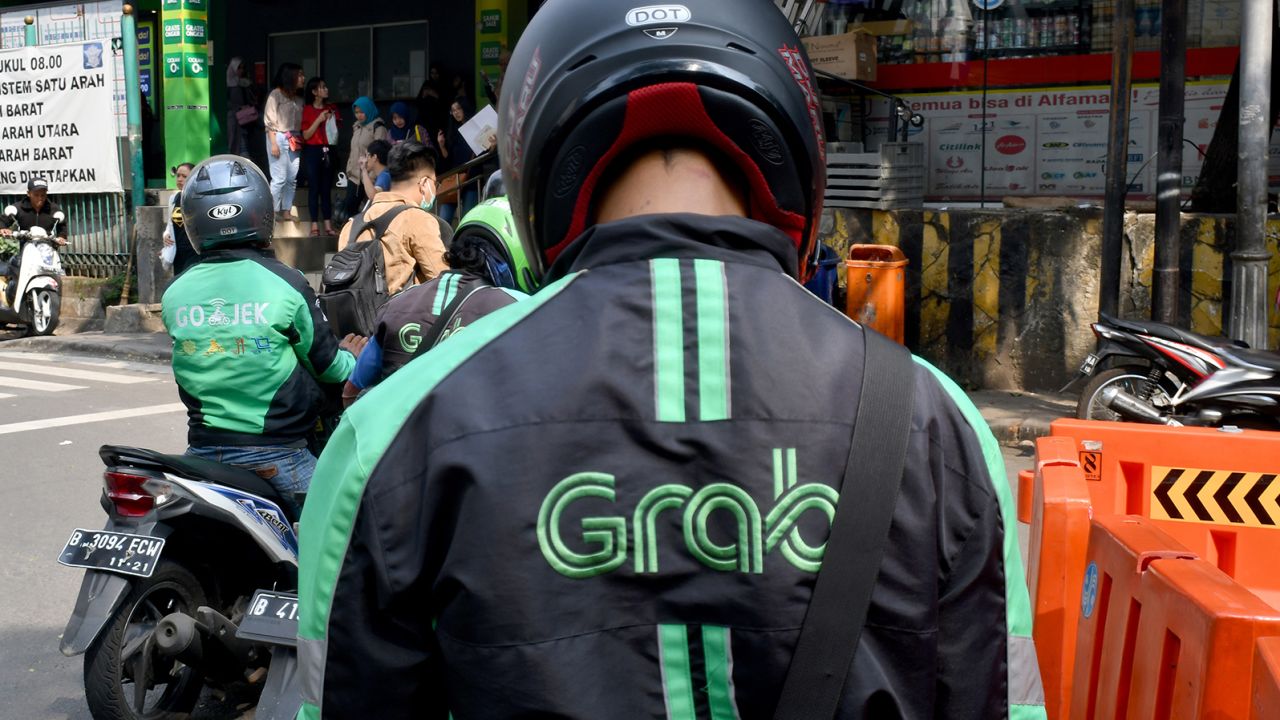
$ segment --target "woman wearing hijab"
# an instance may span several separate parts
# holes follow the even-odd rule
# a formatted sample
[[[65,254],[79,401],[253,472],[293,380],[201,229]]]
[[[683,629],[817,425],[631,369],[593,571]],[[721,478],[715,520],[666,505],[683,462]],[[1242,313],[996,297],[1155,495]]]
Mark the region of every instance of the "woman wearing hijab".
[[[356,120],[354,126],[346,171],[347,183],[346,210],[349,218],[359,212],[366,198],[361,181],[363,165],[366,159],[369,144],[376,140],[388,140],[388,130],[374,102],[368,97],[362,96],[354,101],[353,109]]]
[[[390,107],[391,121],[388,140],[393,146],[408,140],[413,140],[433,149],[434,145],[428,132],[423,126],[409,121],[410,111],[408,104],[404,102],[396,102]]]
[[[248,137],[248,129],[258,121],[257,100],[247,76],[247,70],[241,58],[235,56],[229,63],[226,74],[228,119],[226,127],[228,128],[228,153],[249,158]]]

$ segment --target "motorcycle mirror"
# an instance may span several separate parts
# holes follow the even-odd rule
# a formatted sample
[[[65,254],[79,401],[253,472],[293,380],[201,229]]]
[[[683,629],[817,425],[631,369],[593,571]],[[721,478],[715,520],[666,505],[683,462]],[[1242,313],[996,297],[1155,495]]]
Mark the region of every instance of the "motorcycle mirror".
[[[17,213],[16,207],[12,205],[9,205],[4,208],[4,215],[11,218],[16,217]]]
[[[54,220],[60,223],[66,220],[65,212],[59,211],[53,214]]]

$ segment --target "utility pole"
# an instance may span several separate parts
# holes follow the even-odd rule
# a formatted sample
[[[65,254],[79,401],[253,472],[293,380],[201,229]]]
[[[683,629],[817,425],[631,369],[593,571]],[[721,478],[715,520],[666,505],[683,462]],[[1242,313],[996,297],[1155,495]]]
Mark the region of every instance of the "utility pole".
[[[1178,318],[1178,300],[1180,289],[1180,206],[1183,172],[1182,152],[1184,119],[1186,60],[1186,0],[1163,0],[1161,22],[1161,51],[1157,164],[1156,203],[1152,320],[1176,325]]]
[[[132,203],[134,208],[141,207],[145,202],[145,174],[143,166],[143,142],[141,122],[141,97],[138,59],[136,21],[133,6],[126,3],[123,7],[122,28],[122,42],[125,72],[125,86],[127,117],[127,130],[132,181]]]
[[[1236,248],[1231,255],[1233,263],[1230,336],[1257,348],[1266,348],[1268,341],[1267,267],[1270,255],[1265,246],[1268,178],[1268,147],[1272,128],[1270,122],[1271,49],[1273,30],[1274,0],[1244,0],[1243,6],[1241,43]]]
[[[1128,187],[1127,167],[1130,111],[1132,90],[1132,53],[1135,31],[1134,0],[1116,0],[1113,25],[1112,74],[1103,220],[1100,284],[1100,311],[1112,315],[1118,314],[1120,289],[1121,263],[1123,250],[1125,197]]]

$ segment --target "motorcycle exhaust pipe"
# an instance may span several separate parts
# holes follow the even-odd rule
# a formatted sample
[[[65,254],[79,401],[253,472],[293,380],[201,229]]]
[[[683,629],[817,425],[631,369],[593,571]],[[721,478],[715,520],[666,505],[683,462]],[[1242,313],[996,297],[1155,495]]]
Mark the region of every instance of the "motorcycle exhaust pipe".
[[[1171,418],[1166,418],[1155,408],[1147,404],[1120,388],[1113,385],[1104,389],[1099,397],[1103,405],[1130,420],[1173,427],[1182,427],[1181,423]]]
[[[204,654],[199,630],[194,619],[182,613],[173,613],[163,618],[158,624],[154,633],[155,648],[161,657],[179,660],[185,664],[195,667],[200,666]]]

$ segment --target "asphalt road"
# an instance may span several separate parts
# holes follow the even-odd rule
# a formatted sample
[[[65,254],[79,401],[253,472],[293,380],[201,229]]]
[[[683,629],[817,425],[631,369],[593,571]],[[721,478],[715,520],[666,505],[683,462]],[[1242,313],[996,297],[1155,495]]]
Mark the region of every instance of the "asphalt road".
[[[181,452],[185,447],[186,414],[176,407],[177,391],[167,367],[73,357],[11,352],[0,342],[0,710],[2,720],[40,720],[46,718],[90,719],[81,681],[82,657],[66,658],[58,651],[59,639],[74,604],[82,573],[55,562],[73,528],[101,528],[106,518],[99,504],[103,466],[96,453],[102,444],[136,444],[168,452]],[[155,414],[116,418],[141,409]]]
[[[106,519],[99,504],[103,466],[96,453],[102,444],[138,445],[164,452],[181,452],[185,447],[186,423],[168,367],[67,355],[43,355],[8,350],[0,341],[0,720],[90,719],[83,692],[80,657],[66,658],[58,650],[60,636],[72,610],[82,574],[55,561],[74,528],[100,528]],[[205,696],[196,718],[227,718],[238,714]],[[1010,478],[1031,465],[1029,451],[1005,450]],[[1019,533],[1025,553],[1027,531],[1024,526]]]

